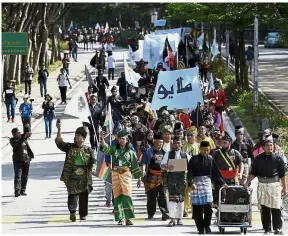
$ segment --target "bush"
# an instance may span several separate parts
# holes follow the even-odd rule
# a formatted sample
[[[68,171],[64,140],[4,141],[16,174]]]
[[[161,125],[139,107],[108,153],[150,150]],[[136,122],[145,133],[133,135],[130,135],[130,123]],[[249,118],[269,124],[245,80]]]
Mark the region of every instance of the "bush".
[[[65,50],[69,50],[68,43],[68,41],[59,40],[58,42],[60,47],[60,51],[63,52]],[[52,50],[52,40],[50,39],[48,39],[48,49],[51,50]]]
[[[239,106],[244,109],[247,110],[253,110],[253,92],[251,91],[243,91],[240,95],[238,99]]]
[[[274,129],[276,130],[272,130],[279,135],[279,139],[278,139],[277,143],[281,148],[283,152],[287,155],[288,155],[288,129],[286,126],[285,128],[281,127],[279,128]]]
[[[223,59],[223,58],[219,55],[215,57],[214,60],[209,63],[209,72],[215,74],[216,74],[217,78],[223,80],[227,74],[226,70],[226,66]]]

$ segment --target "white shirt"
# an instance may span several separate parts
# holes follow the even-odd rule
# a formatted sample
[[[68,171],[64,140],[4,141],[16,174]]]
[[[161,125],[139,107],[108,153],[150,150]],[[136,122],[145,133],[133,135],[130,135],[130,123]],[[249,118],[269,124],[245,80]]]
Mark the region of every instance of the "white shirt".
[[[113,48],[111,44],[107,44],[106,47],[106,51],[112,51]]]
[[[170,150],[171,146],[171,143],[169,142],[170,143],[165,143],[165,141],[163,145],[163,149],[165,152],[169,152],[171,149]]]
[[[161,162],[161,165],[167,165],[168,163],[169,152],[170,151],[166,152]],[[180,156],[181,150],[177,150],[179,151],[175,151],[175,159],[181,159],[181,154]],[[187,157],[187,158],[188,164],[189,162],[191,158],[191,157],[190,155],[186,153]]]
[[[107,60],[108,62],[108,68],[115,68],[115,60],[112,54],[111,56],[109,56]]]
[[[67,87],[69,84],[65,73],[63,76],[61,73],[59,76],[59,82],[58,80],[59,87]]]

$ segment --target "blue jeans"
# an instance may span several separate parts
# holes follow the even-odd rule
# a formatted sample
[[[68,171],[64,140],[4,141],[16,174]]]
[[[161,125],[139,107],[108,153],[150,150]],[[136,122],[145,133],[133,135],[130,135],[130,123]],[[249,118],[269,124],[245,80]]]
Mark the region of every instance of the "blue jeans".
[[[67,74],[69,77],[69,68],[64,68],[64,72],[65,70]]]
[[[44,90],[44,94],[46,97],[47,91],[47,80],[42,81],[42,80],[39,81],[40,87],[40,93],[42,98],[43,96],[43,88]]]
[[[46,136],[47,138],[51,138],[52,128],[52,123],[54,118],[54,114],[52,113],[48,115],[44,115],[45,127]]]
[[[13,119],[15,118],[15,114],[16,100],[14,99],[9,99],[5,101],[6,105],[7,113],[7,118],[10,119],[12,118]]]

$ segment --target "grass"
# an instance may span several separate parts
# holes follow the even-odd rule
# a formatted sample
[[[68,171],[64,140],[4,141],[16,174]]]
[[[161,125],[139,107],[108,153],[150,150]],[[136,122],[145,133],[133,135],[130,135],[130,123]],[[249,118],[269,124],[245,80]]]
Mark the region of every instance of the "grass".
[[[63,61],[59,60],[49,66],[48,69],[49,74],[57,69],[62,65],[62,62]],[[25,88],[25,87],[24,83],[20,83],[22,84],[16,85],[15,90],[16,95],[17,95],[22,92]],[[37,83],[38,83],[38,71],[34,73],[32,81],[32,84]]]
[[[254,142],[257,142],[259,138],[259,133],[261,129],[260,122],[257,122],[252,114],[248,111],[242,108],[238,105],[234,104],[230,104],[231,108],[235,111],[242,122],[244,126],[245,126]]]

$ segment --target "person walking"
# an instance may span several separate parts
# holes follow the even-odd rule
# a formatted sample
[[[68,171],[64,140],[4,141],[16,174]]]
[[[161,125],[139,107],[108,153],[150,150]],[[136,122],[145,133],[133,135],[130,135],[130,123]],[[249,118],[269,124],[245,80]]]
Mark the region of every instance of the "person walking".
[[[12,146],[13,150],[13,154],[12,159],[13,157],[14,175],[14,191],[15,197],[19,197],[20,195],[25,196],[27,195],[26,191],[28,179],[30,165],[30,161],[34,158],[34,155],[27,140],[31,135],[29,125],[28,126],[25,131],[24,134],[21,134],[18,128],[13,128],[11,132],[13,137],[11,138],[10,139],[10,145]]]
[[[71,90],[72,88],[68,75],[65,73],[63,68],[61,68],[60,71],[60,73],[57,78],[59,88],[61,96],[61,104],[67,104],[66,97],[68,84],[69,85]]]
[[[186,183],[186,175],[185,171],[181,172],[171,172],[175,166],[169,164],[169,160],[174,159],[182,159],[187,160],[187,167],[190,160],[190,155],[182,151],[182,143],[183,139],[179,136],[175,136],[173,140],[173,146],[172,151],[166,152],[161,162],[161,169],[168,171],[167,176],[167,181],[169,196],[169,200],[168,207],[170,219],[171,219],[167,226],[168,227],[172,227],[176,225],[176,218],[177,220],[177,225],[183,225],[182,219],[184,211],[184,203]]]
[[[24,77],[25,81],[24,79],[25,85],[25,94],[28,94],[30,98],[31,94],[31,85],[33,78],[34,70],[29,65],[28,63],[24,72]]]
[[[45,100],[42,105],[44,121],[45,123],[45,127],[46,139],[51,138],[52,128],[52,123],[55,116],[54,109],[54,104],[52,101],[52,97],[48,94],[46,94],[45,99]]]
[[[114,146],[110,146],[104,142],[104,137],[105,133],[101,131],[100,138],[100,147],[103,153],[110,155],[111,163],[109,167],[112,173],[112,184],[114,199],[114,212],[115,220],[118,221],[118,225],[123,225],[125,219],[127,226],[133,225],[131,219],[135,217],[134,212],[134,208],[131,196],[132,186],[132,176],[138,180],[137,187],[140,188],[141,184],[142,173],[139,167],[137,159],[136,153],[131,150],[129,145],[128,136],[128,132],[122,130],[117,134],[119,143]]]
[[[249,46],[245,53],[246,57],[246,64],[248,68],[248,70],[251,76],[252,72],[252,63],[254,59],[254,52],[251,46]]]
[[[143,158],[143,163],[142,168],[144,177],[145,191],[147,195],[147,205],[148,219],[153,219],[156,211],[156,202],[158,202],[158,206],[162,214],[162,220],[164,221],[169,219],[169,214],[165,192],[164,183],[163,184],[164,179],[167,175],[164,176],[164,172],[162,170],[160,166],[165,153],[163,149],[163,138],[161,134],[154,134],[154,145],[150,148],[145,151]]]
[[[109,88],[109,83],[106,77],[103,76],[103,73],[100,69],[98,72],[98,76],[96,78],[94,82],[95,83],[98,90],[98,100],[99,102],[102,101],[103,106],[106,107],[106,89]]]
[[[20,105],[19,109],[19,113],[20,111],[23,126],[23,130],[25,134],[25,127],[27,124],[31,126],[31,120],[33,107],[31,102],[28,101],[29,96],[26,93],[23,98],[24,102]]]
[[[264,230],[264,234],[270,234],[272,230],[271,229],[271,214],[272,216],[272,223],[274,231],[274,235],[283,235],[282,229],[283,225],[283,220],[281,210],[282,201],[281,197],[287,195],[285,172],[285,164],[282,157],[278,153],[274,151],[274,146],[273,139],[272,135],[269,137],[267,137],[263,144],[264,152],[258,155],[255,159],[253,163],[251,171],[247,181],[244,185],[246,190],[256,176],[258,178],[258,182],[257,195],[258,205],[261,210],[261,217],[262,223]]]
[[[128,97],[127,86],[128,84],[125,77],[125,73],[123,72],[121,72],[121,76],[118,80],[116,85],[119,86],[119,93],[122,98],[126,101]]]
[[[42,98],[43,96],[43,88],[44,90],[44,96],[46,96],[47,92],[47,80],[49,76],[49,72],[48,71],[45,67],[45,65],[42,65],[40,70],[38,72],[38,83],[40,86],[40,93]]]
[[[79,210],[80,220],[86,220],[88,213],[88,195],[93,191],[92,182],[92,173],[95,174],[96,172],[96,161],[93,150],[84,144],[86,139],[87,133],[84,127],[80,127],[76,130],[74,139],[74,143],[67,143],[63,141],[62,136],[61,127],[61,123],[57,121],[57,136],[55,140],[56,145],[61,151],[66,153],[66,156],[63,169],[60,180],[64,182],[67,188],[68,196],[68,208],[70,212],[70,220],[75,223],[76,219],[76,212],[79,199]]]
[[[192,157],[189,163],[188,168],[188,186],[192,188],[191,197],[191,204],[192,202],[194,220],[199,233],[197,234],[211,234],[211,229],[210,229],[212,214],[213,213],[212,208],[213,199],[212,186],[212,180],[218,182],[221,186],[225,185],[225,182],[222,178],[212,157],[209,155],[210,151],[210,145],[208,141],[202,141],[200,144],[200,153],[197,155]],[[202,217],[204,213],[204,218]]]
[[[63,68],[69,77],[69,64],[71,63],[70,60],[68,53],[64,52],[64,57],[62,61]]]
[[[111,76],[113,81],[114,80],[115,64],[116,61],[112,53],[112,51],[110,52],[108,52],[108,60],[107,58],[108,66],[108,78],[110,81]]]
[[[16,102],[15,89],[13,85],[12,87],[12,81],[8,81],[6,84],[5,88],[4,88],[2,96],[4,95],[4,98],[2,98],[2,101],[4,101],[6,106],[7,112],[7,122],[14,122],[15,120],[15,112]]]

